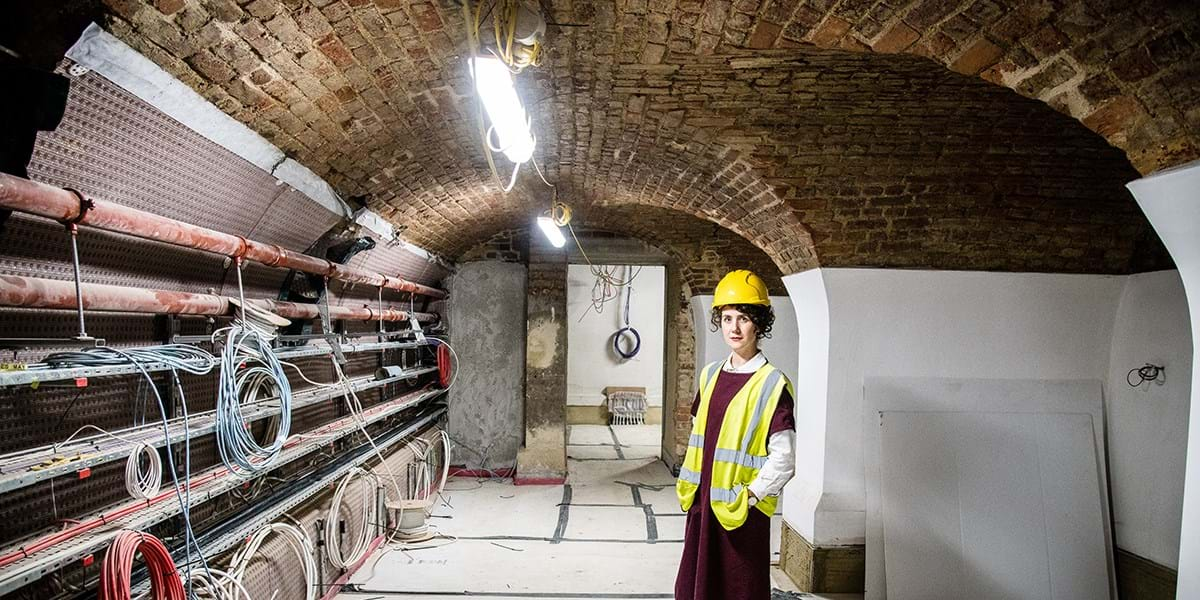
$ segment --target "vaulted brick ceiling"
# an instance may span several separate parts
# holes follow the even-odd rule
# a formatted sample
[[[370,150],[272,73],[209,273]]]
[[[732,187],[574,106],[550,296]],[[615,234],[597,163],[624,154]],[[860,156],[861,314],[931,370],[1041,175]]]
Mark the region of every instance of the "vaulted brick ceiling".
[[[547,64],[522,75],[519,83],[540,139],[537,158],[562,199],[577,205],[650,206],[697,215],[743,236],[768,254],[785,273],[824,264],[1122,273],[1162,262],[1161,250],[1121,184],[1137,176],[1127,156],[1145,172],[1197,156],[1200,109],[1196,109],[1198,19],[1192,3],[1021,2],[925,0],[763,2],[746,0],[575,2],[543,1],[551,22]],[[549,201],[549,191],[528,170],[514,193],[502,195],[483,161],[464,62],[464,21],[457,3],[398,0],[107,0],[110,30],[328,180],[345,196],[362,196],[418,244],[453,257],[499,230],[526,225]]]
[[[773,292],[782,294],[784,289],[781,278],[783,274],[769,256],[742,237],[712,222],[675,210],[639,205],[593,206],[586,207],[579,220],[583,225],[576,229],[586,252],[594,254],[589,260],[596,260],[593,243],[607,234],[636,239],[661,252],[679,271],[682,283],[694,293],[710,293],[723,275],[732,269],[749,269],[760,275]],[[540,238],[541,233],[535,226],[522,229],[503,231],[464,253],[463,260],[477,260],[491,257],[508,259],[527,250],[531,234]]]

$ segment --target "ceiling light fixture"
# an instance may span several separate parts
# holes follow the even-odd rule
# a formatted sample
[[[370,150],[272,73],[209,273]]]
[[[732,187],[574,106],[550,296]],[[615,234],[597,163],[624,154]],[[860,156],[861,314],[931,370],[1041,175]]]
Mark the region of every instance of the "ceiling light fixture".
[[[553,246],[557,248],[562,248],[565,244],[566,240],[559,227],[552,218],[543,215],[538,217],[537,223]]]
[[[514,87],[511,70],[501,59],[493,57],[478,56],[471,59],[471,66],[477,92],[491,123],[485,136],[486,142],[492,151],[501,152],[511,161],[520,165],[532,157],[535,143],[527,116]]]
[[[564,203],[555,200],[550,208],[537,218],[537,224],[554,247],[561,248],[565,245],[566,240],[561,228],[569,225],[571,216],[570,208]]]

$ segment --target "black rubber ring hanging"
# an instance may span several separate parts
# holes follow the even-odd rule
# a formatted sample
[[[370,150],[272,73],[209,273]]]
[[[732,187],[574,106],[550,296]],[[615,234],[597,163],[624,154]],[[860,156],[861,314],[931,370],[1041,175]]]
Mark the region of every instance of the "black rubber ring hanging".
[[[613,336],[613,347],[615,352],[625,359],[630,359],[636,356],[640,350],[641,340],[640,335],[636,329],[632,327],[626,326],[616,332]],[[635,343],[634,348],[628,354],[621,348],[621,340],[627,332],[633,334]]]

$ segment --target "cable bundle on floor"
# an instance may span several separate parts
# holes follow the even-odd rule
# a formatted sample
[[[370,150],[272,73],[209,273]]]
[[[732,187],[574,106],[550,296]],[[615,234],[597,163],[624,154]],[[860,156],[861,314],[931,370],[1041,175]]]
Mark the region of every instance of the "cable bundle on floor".
[[[126,530],[119,533],[107,551],[102,564],[99,592],[99,600],[131,600],[131,576],[135,554],[140,552],[148,570],[151,584],[151,599],[156,600],[186,600],[183,584],[173,560],[164,544],[155,536],[141,532]]]
[[[239,477],[248,477],[269,465],[282,449],[290,430],[292,403],[292,391],[282,365],[274,353],[267,334],[257,328],[238,322],[219,333],[224,333],[224,345],[220,358],[220,375],[215,419],[219,453],[224,464]],[[264,446],[255,439],[242,416],[242,407],[260,402],[261,397],[277,396],[280,408],[279,419],[275,422],[276,430],[271,443]]]

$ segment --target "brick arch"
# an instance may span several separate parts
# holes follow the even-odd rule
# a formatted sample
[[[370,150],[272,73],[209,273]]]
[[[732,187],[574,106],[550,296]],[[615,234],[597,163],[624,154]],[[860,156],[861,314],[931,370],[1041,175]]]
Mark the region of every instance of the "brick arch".
[[[1193,103],[1200,94],[1200,6],[1194,2],[1151,0],[1143,2],[1095,2],[1087,0],[1008,2],[1001,0],[906,0],[882,2],[810,0],[803,2],[764,1],[756,6],[734,7],[724,15],[705,14],[704,25],[723,20],[722,47],[755,49],[786,48],[807,44],[850,51],[916,55],[928,58],[958,73],[979,77],[1044,102],[1060,112],[1072,116],[1122,150],[1142,175],[1200,157],[1200,117]],[[671,39],[672,50],[694,49],[684,41]]]
[[[741,154],[714,140],[711,132],[695,126],[677,124],[669,129],[671,135],[640,133],[636,143],[607,148],[585,177],[569,177],[552,148],[544,153],[549,180],[558,183],[558,198],[574,207],[577,222],[592,228],[589,216],[608,214],[602,207],[641,207],[682,213],[735,233],[760,249],[784,272],[795,272],[818,266],[811,237],[794,213]],[[441,161],[386,171],[391,177],[370,183],[366,189],[371,207],[403,228],[405,237],[416,244],[450,256],[458,255],[491,231],[519,227],[533,220],[550,201],[552,192],[527,171],[511,194],[502,194],[489,171],[462,156],[456,161]],[[643,238],[652,239],[652,231]]]
[[[662,252],[675,267],[692,295],[710,293],[723,274],[733,269],[750,269],[762,276],[770,289],[783,294],[782,276],[784,272],[767,253],[731,230],[681,211],[641,205],[587,206],[581,215],[577,233],[583,239],[597,233],[639,240],[649,247]],[[466,250],[450,258],[458,260],[498,259],[520,262],[527,256],[530,235],[541,236],[541,232],[526,225],[490,232],[485,236],[471,239]]]
[[[172,3],[153,3],[137,0],[104,0],[109,12],[106,27],[230,114],[238,118],[323,177],[343,195],[359,197],[403,229],[406,238],[433,251],[453,256],[465,249],[464,240],[532,218],[546,197],[527,166],[522,188],[503,196],[484,163],[476,130],[472,90],[458,47],[465,25],[458,7],[417,2],[297,2],[290,9],[274,2],[212,4],[191,0]],[[579,203],[633,203],[680,209],[719,224],[753,240],[789,272],[816,266],[811,240],[790,209],[764,214],[753,209],[783,206],[774,193],[737,153],[714,141],[704,128],[689,126],[638,140],[636,151],[659,173],[636,167],[586,182],[564,177],[563,188]],[[554,71],[546,67],[523,79],[527,99],[556,91],[537,87]],[[562,166],[549,154],[542,154],[555,181]],[[604,169],[615,167],[625,157],[607,154]],[[676,180],[655,179],[653,191],[648,180],[665,172]]]
[[[710,294],[721,277],[732,268],[747,268],[760,274],[773,294],[786,295],[781,272],[767,254],[737,234],[711,222],[680,211],[639,205],[591,206],[583,216],[587,225],[580,233],[582,237],[599,232],[638,240],[668,256],[668,266],[677,272],[683,285],[680,298],[669,300],[665,316],[676,341],[676,371],[667,377],[667,385],[673,387],[676,402],[674,414],[665,414],[667,443],[674,452],[675,460],[680,461],[685,451],[690,430],[690,399],[694,391],[694,365],[695,331],[708,323],[694,323],[689,300],[694,295]],[[496,259],[520,262],[525,259],[530,235],[540,236],[541,232],[526,227],[496,232],[456,258],[460,260]]]
[[[820,265],[992,270],[1120,273],[1169,265],[1169,260],[1123,184],[1138,176],[1125,155],[1077,121],[1000,86],[950,72],[922,58],[855,53],[806,47],[770,50],[727,50],[709,55],[674,53],[649,58],[660,63],[611,64],[603,73],[574,74],[547,87],[559,90],[541,129],[559,132],[543,146],[552,175],[599,204],[620,204],[624,192],[654,192],[656,201],[679,207],[684,198],[659,182],[681,183],[675,164],[688,152],[685,162],[703,162],[706,148],[720,148],[736,181],[763,186],[768,192],[731,203],[702,192],[697,198],[734,222],[754,222],[760,248],[806,246],[810,235]],[[795,214],[797,225],[775,227],[785,206]],[[564,53],[570,55],[591,41],[573,38]],[[599,79],[612,82],[608,88],[593,88]],[[789,273],[796,263],[776,260]]]
[[[693,125],[647,121],[628,125],[618,139],[635,138],[632,143],[620,143],[611,138],[605,139],[603,152],[598,160],[589,160],[585,170],[563,168],[570,158],[555,155],[562,145],[549,144],[546,151],[552,176],[561,182],[560,199],[575,199],[588,215],[609,213],[588,208],[643,207],[662,210],[631,211],[632,214],[657,214],[663,210],[680,212],[712,223],[744,238],[767,254],[784,273],[792,273],[815,267],[818,262],[810,233],[757,169],[736,151],[715,139],[711,131]],[[655,221],[651,219],[643,239],[653,239]]]

